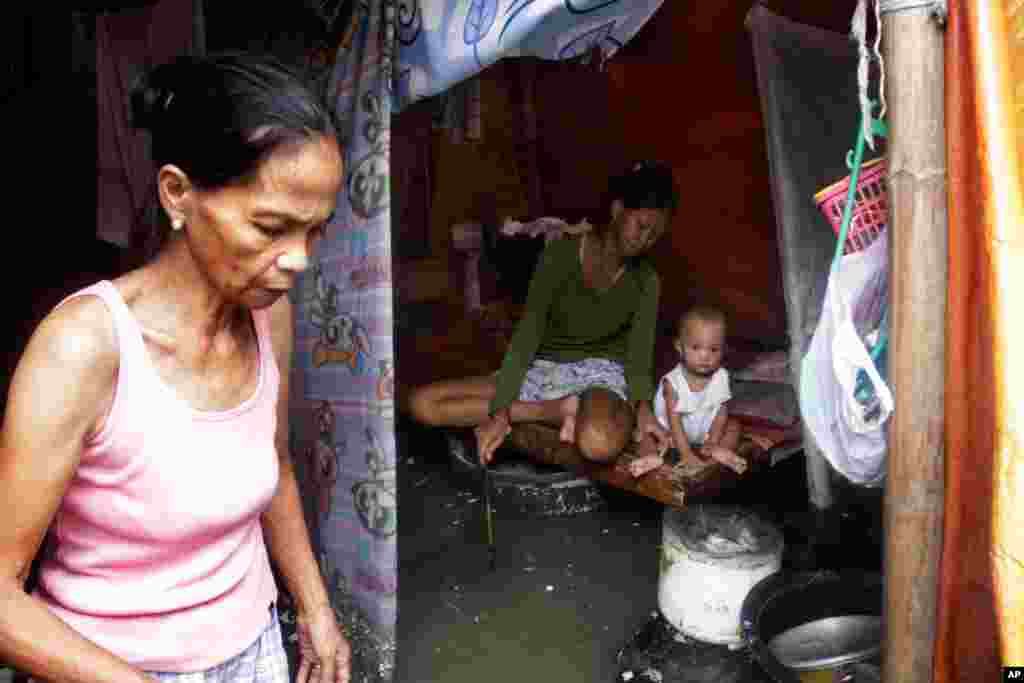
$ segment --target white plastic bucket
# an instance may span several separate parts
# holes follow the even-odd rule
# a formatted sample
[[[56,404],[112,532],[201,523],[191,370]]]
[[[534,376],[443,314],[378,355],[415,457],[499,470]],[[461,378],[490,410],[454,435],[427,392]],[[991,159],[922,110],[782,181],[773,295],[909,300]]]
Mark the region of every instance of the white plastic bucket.
[[[749,511],[738,507],[707,505],[695,505],[682,510],[667,507],[664,511],[658,598],[659,609],[668,622],[687,636],[713,644],[734,645],[742,643],[740,614],[743,602],[752,587],[762,579],[780,570],[783,545],[782,535],[777,529]]]

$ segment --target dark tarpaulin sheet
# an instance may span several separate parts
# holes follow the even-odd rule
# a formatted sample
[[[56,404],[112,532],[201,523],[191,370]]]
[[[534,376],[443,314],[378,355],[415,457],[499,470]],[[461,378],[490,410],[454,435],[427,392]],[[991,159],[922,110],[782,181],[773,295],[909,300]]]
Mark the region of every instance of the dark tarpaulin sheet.
[[[782,265],[794,387],[799,385],[799,374],[803,357],[819,319],[836,241],[836,234],[813,200],[816,192],[849,174],[845,157],[855,145],[860,116],[856,75],[857,65],[856,47],[847,35],[799,24],[756,4],[747,15],[746,24],[753,45],[769,160],[772,196]],[[808,464],[808,483],[811,502],[818,509],[830,506],[830,469],[805,427],[804,440]],[[875,139],[876,150],[865,147],[864,162],[880,154],[880,139]]]

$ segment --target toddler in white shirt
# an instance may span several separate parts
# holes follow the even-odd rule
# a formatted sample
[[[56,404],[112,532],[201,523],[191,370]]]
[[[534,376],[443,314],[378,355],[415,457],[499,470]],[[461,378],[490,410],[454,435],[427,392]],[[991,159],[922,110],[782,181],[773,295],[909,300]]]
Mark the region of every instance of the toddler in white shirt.
[[[729,417],[727,403],[731,397],[728,371],[721,366],[726,332],[726,318],[721,310],[706,305],[689,309],[680,319],[674,344],[681,362],[660,380],[654,403],[655,415],[663,427],[671,430],[673,447],[667,454],[670,462],[691,461],[710,458],[742,474],[747,469],[747,462],[736,453],[740,437],[740,424]],[[631,462],[630,469],[635,477],[661,464],[664,456],[659,454],[641,457]]]

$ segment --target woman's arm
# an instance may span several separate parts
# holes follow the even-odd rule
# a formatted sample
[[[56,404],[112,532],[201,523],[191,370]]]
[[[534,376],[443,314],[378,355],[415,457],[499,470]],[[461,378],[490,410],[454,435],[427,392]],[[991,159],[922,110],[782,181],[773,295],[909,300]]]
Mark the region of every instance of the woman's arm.
[[[276,443],[280,472],[280,479],[276,493],[262,518],[269,554],[282,575],[289,593],[294,600],[299,611],[309,611],[321,606],[330,604],[329,596],[313,553],[289,446],[289,390],[293,336],[292,306],[287,297],[283,297],[270,309],[270,319],[272,342],[280,376],[277,414]]]
[[[516,399],[527,370],[535,355],[547,328],[548,319],[556,287],[572,265],[569,256],[575,257],[575,240],[554,240],[544,248],[531,279],[523,315],[507,348],[497,379],[496,394],[490,405],[490,415],[494,414],[504,409]]]
[[[656,272],[651,268],[643,289],[644,295],[639,301],[629,334],[625,371],[630,401],[633,405],[636,417],[634,440],[639,443],[648,435],[654,438],[660,449],[667,448],[671,436],[658,422],[651,407],[650,401],[655,392],[653,381],[653,355],[660,288],[660,283]]]
[[[84,443],[102,424],[113,400],[118,362],[117,339],[110,314],[102,302],[92,296],[68,301],[45,318],[31,337],[12,379],[0,439],[0,526],[0,660],[39,679],[80,683],[111,681],[134,683],[149,680],[144,673],[75,632],[36,598],[26,593],[24,585],[35,557],[79,463]]]
[[[653,370],[653,358],[660,291],[660,282],[656,272],[651,268],[643,285],[643,294],[639,299],[629,333],[625,371],[631,403],[650,402],[655,392]]]
[[[313,553],[289,446],[289,395],[294,322],[291,303],[285,296],[269,309],[272,341],[280,376],[275,439],[280,468],[278,488],[261,520],[269,554],[282,576],[289,594],[295,602],[299,627],[299,647],[301,659],[298,680],[303,681],[313,664],[320,665],[319,680],[328,683],[349,678],[350,646],[340,631],[327,589]]]

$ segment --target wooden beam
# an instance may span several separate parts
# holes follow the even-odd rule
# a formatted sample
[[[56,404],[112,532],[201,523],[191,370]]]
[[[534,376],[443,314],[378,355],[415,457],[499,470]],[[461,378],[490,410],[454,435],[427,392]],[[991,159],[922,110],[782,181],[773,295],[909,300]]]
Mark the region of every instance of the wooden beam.
[[[557,429],[538,423],[522,423],[514,426],[507,442],[531,460],[544,464],[561,466],[580,475],[617,488],[650,498],[668,506],[683,508],[686,504],[699,500],[708,500],[739,481],[739,475],[719,464],[709,462],[694,466],[678,466],[664,465],[640,477],[633,477],[628,470],[628,464],[636,457],[628,448],[613,464],[599,464],[585,459],[575,446],[560,441]],[[764,455],[750,442],[742,442],[739,454],[748,459],[748,469],[743,476],[750,477],[764,461],[757,456]]]
[[[891,344],[889,362],[895,409],[890,425],[885,502],[885,604],[886,636],[883,659],[884,680],[902,683],[923,683],[932,681],[944,484],[945,321],[947,289],[947,179],[944,127],[944,33],[926,8],[887,13],[882,0],[882,38],[890,135],[889,166]]]

